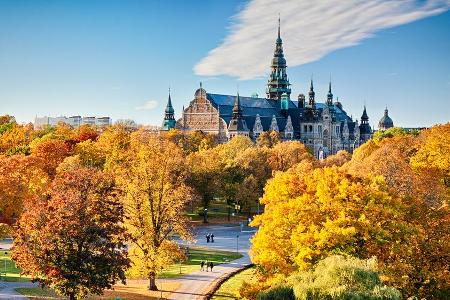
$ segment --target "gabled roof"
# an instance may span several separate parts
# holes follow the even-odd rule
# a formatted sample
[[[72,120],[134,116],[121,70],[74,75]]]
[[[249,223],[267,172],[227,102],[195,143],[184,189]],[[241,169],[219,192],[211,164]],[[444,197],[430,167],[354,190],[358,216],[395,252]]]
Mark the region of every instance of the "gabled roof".
[[[261,123],[265,131],[269,130],[273,115],[275,115],[280,132],[284,130],[287,120],[287,115],[291,116],[292,123],[294,127],[294,131],[298,132],[300,130],[299,125],[299,111],[296,104],[292,101],[289,101],[288,108],[288,113],[286,116],[281,113],[280,101],[276,100],[262,98],[246,97],[239,96],[240,100],[240,106],[242,110],[242,117],[245,119],[247,127],[252,130],[254,125],[257,113],[260,115]],[[229,95],[213,94],[207,93],[207,98],[215,108],[219,110],[220,116],[228,125],[232,117],[232,110],[237,96]]]

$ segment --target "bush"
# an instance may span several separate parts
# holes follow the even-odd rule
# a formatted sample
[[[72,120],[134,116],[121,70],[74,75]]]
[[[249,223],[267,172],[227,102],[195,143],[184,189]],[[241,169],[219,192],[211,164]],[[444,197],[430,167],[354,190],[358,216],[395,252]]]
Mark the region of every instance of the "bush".
[[[261,292],[257,295],[257,300],[295,300],[295,298],[294,293],[292,288],[287,286],[279,286],[271,289],[267,291]]]
[[[389,299],[394,300],[401,299],[401,295],[399,291],[394,288],[382,284],[377,271],[377,262],[375,258],[364,260],[352,257],[346,257],[335,255],[327,258],[319,262],[313,270],[301,273],[287,280],[292,285],[296,299],[308,300],[325,299],[333,300],[362,299],[376,300],[377,299]]]

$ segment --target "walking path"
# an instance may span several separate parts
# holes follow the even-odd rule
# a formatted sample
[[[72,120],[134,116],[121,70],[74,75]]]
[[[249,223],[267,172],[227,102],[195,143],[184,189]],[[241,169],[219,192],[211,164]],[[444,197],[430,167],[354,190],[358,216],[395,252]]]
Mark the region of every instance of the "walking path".
[[[237,251],[244,256],[239,259],[226,264],[219,265],[213,268],[213,272],[197,271],[175,279],[172,279],[181,282],[181,286],[174,292],[170,295],[168,299],[175,300],[196,300],[205,299],[211,285],[221,277],[232,272],[237,270],[250,263],[248,252],[250,245],[250,238],[254,235],[254,230],[246,228],[242,233],[239,227],[211,226],[205,226],[197,230],[196,236],[197,242],[195,246],[210,248],[227,251]],[[210,232],[213,233],[215,242],[211,243],[206,243],[205,235]]]
[[[243,257],[230,263],[214,266],[213,272],[199,271],[194,272],[172,279],[166,279],[163,281],[168,281],[173,280],[181,283],[180,287],[174,292],[172,292],[168,299],[175,300],[196,300],[205,299],[211,285],[217,280],[223,276],[237,270],[250,263],[250,259],[248,253],[250,246],[250,239],[254,233],[254,229],[245,227],[242,233],[240,226],[224,226],[212,225],[197,228],[195,235],[196,242],[184,245],[189,246],[194,246],[226,251],[235,251],[241,253]],[[26,300],[28,299],[13,290],[20,287],[33,287],[38,285],[28,282],[0,282],[0,300]],[[207,243],[205,237],[207,233],[214,233],[214,243]],[[11,241],[0,242],[0,248],[7,249],[11,246]]]
[[[28,298],[15,291],[16,288],[28,288],[35,287],[38,285],[37,284],[29,282],[0,282],[0,300],[28,300]]]

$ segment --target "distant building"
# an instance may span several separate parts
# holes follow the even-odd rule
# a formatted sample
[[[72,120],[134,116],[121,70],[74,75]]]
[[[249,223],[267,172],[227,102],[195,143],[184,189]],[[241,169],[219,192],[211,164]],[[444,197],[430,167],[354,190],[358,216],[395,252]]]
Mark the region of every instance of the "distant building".
[[[96,125],[102,127],[108,126],[111,125],[111,118],[109,117],[100,117],[96,118]]]
[[[73,128],[77,128],[82,125],[82,117],[80,116],[72,116],[68,118],[68,124],[72,126]]]
[[[34,122],[34,126],[36,129],[40,129],[46,126],[55,126],[61,123],[67,124],[73,127],[73,128],[77,128],[82,125],[86,124],[92,126],[96,125],[100,127],[104,127],[111,124],[111,117],[98,117],[100,118],[92,117],[88,117],[74,116],[68,117],[64,116],[54,117],[49,117],[45,116],[43,117],[36,117]]]

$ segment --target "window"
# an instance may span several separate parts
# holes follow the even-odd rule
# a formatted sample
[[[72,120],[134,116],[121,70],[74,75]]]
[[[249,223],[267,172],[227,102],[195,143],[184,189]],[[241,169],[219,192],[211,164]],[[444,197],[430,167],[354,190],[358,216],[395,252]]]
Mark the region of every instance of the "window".
[[[309,131],[312,132],[313,132],[313,126],[311,125],[309,125]]]

